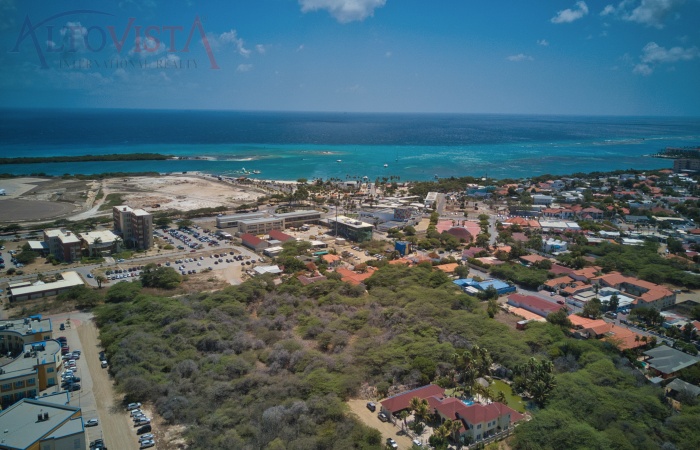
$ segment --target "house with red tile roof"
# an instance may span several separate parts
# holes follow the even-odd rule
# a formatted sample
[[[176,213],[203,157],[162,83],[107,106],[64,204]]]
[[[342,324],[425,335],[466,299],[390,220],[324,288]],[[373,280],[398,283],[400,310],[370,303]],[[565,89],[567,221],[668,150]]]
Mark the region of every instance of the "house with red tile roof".
[[[534,264],[548,259],[546,258],[536,254],[528,254],[530,255],[525,255],[520,257],[519,260],[524,263],[527,264]]]
[[[621,291],[628,295],[635,297],[632,307],[650,307],[659,310],[671,307],[675,304],[676,296],[672,291],[665,287],[649,282],[632,277],[624,276],[617,272],[612,273],[599,277],[594,280],[602,286],[612,287]]]
[[[297,239],[294,237],[282,232],[278,230],[272,230],[268,232],[268,234],[269,238],[273,240],[277,240],[281,242],[284,242],[292,240],[293,241]]]
[[[546,318],[550,314],[566,307],[532,295],[526,295],[514,293],[508,296],[507,302],[509,305],[524,309]]]
[[[574,269],[572,269],[555,263],[551,265],[553,266],[548,270],[551,272],[555,274],[556,275],[567,275],[567,276],[574,272]]]
[[[341,275],[341,281],[343,281],[353,285],[358,285],[362,284],[365,280],[372,276],[376,268],[369,266],[366,272],[362,273],[355,272],[345,268],[341,267],[336,268],[335,271]]]
[[[587,267],[574,271],[570,274],[571,278],[578,281],[589,282],[596,277],[598,272],[600,272],[601,268],[596,266],[590,266],[592,267]]]
[[[506,405],[498,402],[494,402],[487,405],[476,403],[472,405],[467,405],[459,399],[454,397],[440,399],[434,398],[428,399],[429,405],[440,418],[442,422],[449,420],[461,422],[460,436],[466,435],[470,437],[470,441],[477,442],[509,429],[517,422],[524,419],[524,416]]]
[[[261,251],[269,246],[268,242],[261,239],[254,235],[247,233],[245,233],[240,236],[243,245],[255,251]]]
[[[550,291],[555,291],[559,289],[563,288],[569,285],[573,280],[568,275],[548,280],[544,284],[545,288]]]
[[[420,399],[427,399],[430,397],[444,397],[445,390],[439,386],[432,384],[430,384],[425,386],[402,393],[388,398],[380,402],[381,404],[381,411],[388,415],[392,415],[404,410],[409,409],[411,399],[416,397]]]
[[[300,275],[296,278],[305,286],[317,282],[327,280],[326,276],[321,275],[310,277],[308,277],[304,275]]]

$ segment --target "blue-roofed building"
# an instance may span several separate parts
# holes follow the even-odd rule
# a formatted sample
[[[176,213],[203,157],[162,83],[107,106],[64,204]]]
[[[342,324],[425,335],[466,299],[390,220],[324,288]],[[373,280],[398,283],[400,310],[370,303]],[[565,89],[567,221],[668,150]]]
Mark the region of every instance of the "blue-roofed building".
[[[476,289],[479,291],[484,291],[491,287],[495,288],[499,295],[503,295],[517,291],[516,290],[515,286],[509,284],[500,280],[492,279],[481,281],[476,281],[470,277],[465,279],[459,279],[454,281],[454,283],[462,288],[466,292],[472,294],[477,293],[472,289]]]

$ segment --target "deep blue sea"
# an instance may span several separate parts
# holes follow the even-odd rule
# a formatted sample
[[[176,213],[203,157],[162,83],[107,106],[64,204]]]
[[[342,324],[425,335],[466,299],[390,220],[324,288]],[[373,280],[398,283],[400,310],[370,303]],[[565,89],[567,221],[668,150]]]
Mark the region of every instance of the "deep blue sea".
[[[487,176],[497,178],[517,178],[543,174],[564,174],[622,169],[653,169],[671,167],[673,162],[647,156],[668,147],[700,146],[700,118],[534,116],[508,115],[369,114],[205,111],[84,110],[0,110],[0,157],[73,155],[152,152],[185,157],[208,157],[204,160],[142,161],[0,165],[0,173],[27,174],[42,172],[48,174],[154,171],[163,172],[201,171],[214,174],[233,175],[242,169],[260,171],[258,178],[288,180],[301,178],[398,177],[402,180],[422,180],[454,176]]]

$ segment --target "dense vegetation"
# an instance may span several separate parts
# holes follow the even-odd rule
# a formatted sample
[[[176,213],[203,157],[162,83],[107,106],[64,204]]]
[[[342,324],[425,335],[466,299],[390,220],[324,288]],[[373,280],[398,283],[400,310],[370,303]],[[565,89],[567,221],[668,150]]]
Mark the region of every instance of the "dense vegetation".
[[[88,155],[66,156],[29,157],[0,158],[0,165],[5,164],[27,164],[50,163],[82,162],[103,161],[127,161],[160,160],[167,160],[172,156],[152,153],[129,153],[125,154]]]
[[[525,449],[592,448],[663,448],[694,449],[700,447],[700,432],[697,428],[698,407],[687,407],[675,416],[662,398],[662,389],[648,385],[639,372],[609,344],[568,339],[560,327],[552,324],[534,324],[521,332],[488,317],[483,303],[459,291],[445,274],[424,263],[416,267],[384,266],[367,281],[368,292],[333,279],[304,286],[293,278],[277,286],[266,275],[220,291],[168,298],[167,292],[119,283],[106,290],[106,303],[95,310],[101,338],[111,362],[111,373],[129,401],[151,401],[167,422],[186,424],[186,440],[196,449],[381,449],[383,444],[378,433],[357,422],[348,412],[342,401],[374,391],[380,396],[432,382],[453,386],[460,355],[478,345],[493,361],[511,369],[518,387],[537,396],[538,383],[546,383],[530,422],[517,428],[514,446]]]

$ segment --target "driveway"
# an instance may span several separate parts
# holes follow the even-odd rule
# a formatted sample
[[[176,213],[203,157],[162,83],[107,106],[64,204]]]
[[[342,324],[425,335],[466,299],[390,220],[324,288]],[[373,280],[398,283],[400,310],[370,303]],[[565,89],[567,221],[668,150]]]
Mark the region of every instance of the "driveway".
[[[382,435],[382,444],[385,444],[387,438],[393,438],[397,443],[400,450],[410,450],[412,447],[411,439],[402,433],[400,425],[395,425],[389,422],[381,422],[377,416],[378,412],[371,412],[366,408],[367,400],[355,399],[347,401],[347,403],[351,410],[357,417],[360,421],[369,427],[378,429]],[[425,432],[420,440],[427,444],[427,435]]]

